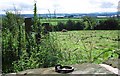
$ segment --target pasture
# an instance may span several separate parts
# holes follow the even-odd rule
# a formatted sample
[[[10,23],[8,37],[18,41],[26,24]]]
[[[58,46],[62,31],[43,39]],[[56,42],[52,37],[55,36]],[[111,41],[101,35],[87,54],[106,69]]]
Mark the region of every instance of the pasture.
[[[76,31],[60,32],[51,32],[50,35],[54,37],[54,38],[57,43],[57,44],[63,55],[63,60],[61,62],[65,64],[69,64],[82,63],[90,62],[95,63],[101,63],[109,58],[116,58],[119,56],[115,53],[113,53],[117,50],[118,46],[118,40],[117,42],[118,35],[118,31],[112,30],[84,30],[80,31]]]
[[[69,20],[76,21],[74,22],[81,21],[83,19],[81,18],[44,18],[40,19],[41,24],[42,23],[46,23],[47,22],[51,24],[52,25],[57,25],[58,22],[62,22],[65,23]],[[97,18],[97,20],[106,20],[108,18]]]
[[[57,25],[58,22],[62,22],[65,23],[69,20],[78,21],[82,20],[78,18],[61,18],[59,19],[55,18],[49,19],[51,18],[42,18],[44,19],[40,19],[41,24],[42,23],[46,23],[47,22],[53,25]]]

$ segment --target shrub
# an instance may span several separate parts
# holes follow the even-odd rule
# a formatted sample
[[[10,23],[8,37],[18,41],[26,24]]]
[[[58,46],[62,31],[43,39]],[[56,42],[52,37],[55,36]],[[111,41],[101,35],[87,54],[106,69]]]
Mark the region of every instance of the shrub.
[[[119,26],[119,23],[117,19],[113,18],[110,18],[104,21],[100,21],[99,25],[95,26],[94,29],[99,30],[118,30]]]
[[[83,30],[84,28],[84,26],[82,22],[76,22],[74,26],[74,30]]]
[[[24,38],[25,37],[24,34],[24,29],[23,31],[24,26],[21,24],[23,24],[23,20],[20,16],[13,14],[10,12],[6,12],[6,16],[3,18],[3,22],[2,27],[3,25],[2,32],[2,64],[3,62],[2,67],[3,72],[13,72],[13,67],[12,62],[18,60],[21,54],[22,54],[22,50],[25,49]]]
[[[22,18],[16,14],[15,14],[8,12],[7,11],[5,18],[3,18],[3,22],[2,37],[2,56],[3,63],[2,68],[3,73],[17,72],[20,71],[28,69],[43,67],[48,67],[53,66],[58,63],[61,58],[61,52],[57,46],[54,35],[52,38],[50,33],[44,35],[43,32],[43,28],[40,24],[39,26],[37,21],[33,21],[35,22],[34,26],[36,26],[31,29],[35,31],[29,33],[25,32],[24,22]],[[39,41],[38,36],[40,36],[40,42],[37,41]],[[37,20],[37,17],[34,19]]]
[[[59,21],[56,27],[57,30],[60,31],[63,29],[66,29],[66,27],[64,23],[60,22]]]
[[[84,23],[85,28],[83,29],[88,30],[92,30],[96,24],[96,22],[95,18],[87,16],[85,16],[82,18]]]
[[[66,25],[66,29],[69,30],[73,30],[75,23],[74,21],[70,20],[68,20],[65,25]]]

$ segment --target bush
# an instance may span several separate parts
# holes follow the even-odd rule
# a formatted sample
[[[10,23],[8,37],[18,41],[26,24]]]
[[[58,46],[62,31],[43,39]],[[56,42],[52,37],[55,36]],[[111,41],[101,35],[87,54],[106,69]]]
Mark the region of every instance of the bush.
[[[76,22],[74,26],[74,30],[83,30],[84,28],[84,24],[81,22]]]
[[[27,51],[24,51],[24,54],[21,56],[19,61],[16,61],[12,64],[14,64],[14,71],[16,72],[21,71],[26,69],[30,69],[43,67],[48,68],[46,67],[55,66],[58,62],[59,64],[59,59],[60,61],[62,56],[61,52],[57,46],[57,42],[55,41],[54,36],[51,36],[47,34],[48,35],[44,36],[45,37],[41,39],[43,39],[40,44],[36,45],[36,44],[32,42],[31,44],[33,43],[32,47],[30,48],[29,49],[30,52],[28,53]],[[29,54],[30,53],[30,56]]]
[[[48,34],[43,35],[42,32],[42,27],[43,26],[39,25],[41,28],[41,32],[37,31],[29,33],[27,33],[25,32],[25,28],[23,24],[24,23],[22,18],[19,15],[19,17],[15,14],[11,13],[7,13],[5,17],[4,19],[3,17],[3,22],[2,37],[3,41],[2,39],[2,58],[3,62],[2,69],[3,73],[17,72],[20,71],[28,69],[43,67],[48,67],[53,66],[59,62],[61,58],[62,57],[61,52],[57,46],[57,42],[55,41],[55,37],[48,33]],[[37,41],[36,35],[37,35],[40,34],[40,42]],[[39,28],[37,27],[36,27],[37,30]],[[10,25],[9,23],[10,21]],[[34,29],[35,31],[35,27]]]
[[[66,25],[66,29],[69,30],[73,30],[75,23],[74,21],[70,20],[68,20],[65,25]]]
[[[100,21],[99,25],[95,26],[94,29],[97,30],[118,30],[119,26],[119,23],[117,19],[113,18],[109,18],[109,19],[102,21]]]
[[[96,19],[92,17],[87,16],[83,16],[85,17],[82,17],[84,24],[85,27],[83,28],[86,30],[90,30],[94,29],[94,27],[96,24]]]
[[[21,54],[23,49],[25,49],[24,38],[25,37],[24,34],[24,28],[23,30],[24,26],[21,24],[23,24],[23,20],[20,16],[13,14],[9,12],[6,12],[6,15],[3,19],[3,21],[2,28],[3,26],[2,31],[2,64],[3,62],[2,67],[2,71],[6,73],[7,72],[13,72],[13,67],[12,62],[18,60]]]
[[[60,22],[58,22],[57,26],[56,26],[53,28],[57,30],[55,31],[62,31],[62,29],[66,29],[70,31],[73,30],[80,30],[84,29],[84,24],[80,21],[75,22],[71,20],[69,20],[65,23],[67,24]]]
[[[60,22],[58,22],[57,26],[53,29],[57,29],[58,31],[62,31],[62,29],[66,29],[66,27],[64,23]]]

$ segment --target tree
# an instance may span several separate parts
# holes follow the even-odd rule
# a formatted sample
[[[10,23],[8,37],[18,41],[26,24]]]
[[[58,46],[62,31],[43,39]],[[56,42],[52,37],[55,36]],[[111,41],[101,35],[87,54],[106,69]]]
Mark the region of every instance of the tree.
[[[117,19],[113,18],[109,18],[109,19],[102,21],[100,21],[99,25],[95,26],[94,29],[99,30],[118,30],[119,28],[119,21]]]
[[[62,22],[58,22],[57,27],[56,25],[56,29],[59,31],[62,31],[62,29],[66,29],[66,27],[64,23]]]
[[[84,28],[84,27],[83,23],[79,21],[80,22],[76,22],[74,26],[74,30],[83,30]]]
[[[96,24],[96,20],[94,18],[87,16],[85,16],[82,18],[85,26],[85,28],[83,29],[88,30],[92,30]]]
[[[74,21],[70,20],[69,19],[66,23],[66,29],[69,30],[73,30],[75,23]]]

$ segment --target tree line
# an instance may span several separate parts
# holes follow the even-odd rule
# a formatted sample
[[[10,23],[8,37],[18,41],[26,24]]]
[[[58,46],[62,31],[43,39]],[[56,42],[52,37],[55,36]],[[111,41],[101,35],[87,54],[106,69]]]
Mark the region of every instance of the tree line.
[[[86,16],[81,18],[83,19],[82,20],[76,21],[75,21],[69,19],[66,23],[62,22],[58,22],[56,26],[53,27],[51,24],[51,27],[55,29],[54,30],[58,31],[62,31],[60,30],[65,29],[69,31],[76,30],[119,30],[120,28],[120,24],[119,26],[120,22],[117,18],[110,18],[99,20],[95,18]],[[52,28],[47,28],[50,29]]]

